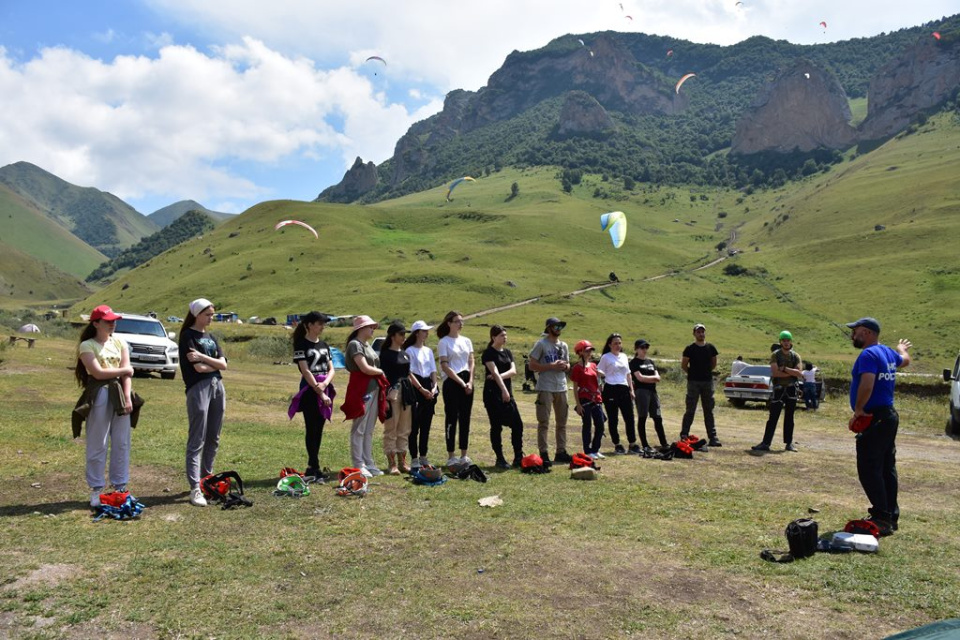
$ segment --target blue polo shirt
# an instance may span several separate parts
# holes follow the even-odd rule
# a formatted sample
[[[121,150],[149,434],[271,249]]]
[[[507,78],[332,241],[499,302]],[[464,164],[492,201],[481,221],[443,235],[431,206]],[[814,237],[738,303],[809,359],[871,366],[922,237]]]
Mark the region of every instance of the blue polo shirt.
[[[864,408],[865,412],[870,413],[873,409],[893,406],[896,371],[903,361],[902,356],[896,351],[885,345],[877,344],[863,349],[855,362],[851,373],[852,381],[850,392],[850,407],[854,410],[862,373],[873,373],[876,377],[874,386],[871,395]]]

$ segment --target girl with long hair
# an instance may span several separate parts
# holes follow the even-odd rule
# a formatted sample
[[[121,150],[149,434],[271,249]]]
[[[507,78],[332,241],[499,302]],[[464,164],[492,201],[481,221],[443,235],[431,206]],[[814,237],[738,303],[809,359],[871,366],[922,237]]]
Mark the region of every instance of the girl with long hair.
[[[412,326],[409,334],[402,346],[410,358],[410,380],[415,392],[415,403],[413,407],[412,426],[408,443],[411,456],[411,467],[415,468],[429,464],[428,457],[429,436],[439,390],[437,382],[437,371],[434,353],[426,344],[430,329],[434,327],[419,319]]]
[[[445,413],[445,436],[448,454],[447,465],[472,462],[467,455],[472,407],[474,396],[473,382],[475,366],[473,345],[471,340],[461,334],[463,323],[462,315],[457,311],[451,310],[437,327],[439,364],[444,378],[442,389]],[[459,435],[460,458],[455,457],[455,446],[457,441]]]
[[[215,312],[213,304],[208,299],[200,298],[191,302],[179,335],[179,355],[181,371],[186,389],[186,406],[188,418],[188,434],[186,448],[186,475],[190,488],[190,501],[194,506],[203,507],[207,504],[200,487],[200,480],[213,472],[226,406],[226,401],[221,372],[227,370],[227,362],[219,343],[207,330],[214,317]]]
[[[412,410],[415,399],[414,389],[410,378],[411,362],[410,357],[403,347],[407,332],[402,322],[394,321],[388,327],[386,339],[381,346],[380,355],[381,366],[390,386],[386,396],[390,407],[390,415],[384,423],[383,447],[388,459],[389,471],[390,475],[398,475],[402,472],[407,473],[411,470],[406,463],[407,448],[411,431]]]
[[[335,371],[329,345],[320,338],[330,317],[315,310],[302,316],[293,332],[293,361],[298,367],[300,374],[298,411],[302,411],[305,425],[305,445],[307,456],[307,464],[304,476],[318,482],[322,482],[326,480],[321,470],[319,456],[325,422],[331,417],[333,400],[332,395]]]
[[[352,409],[346,415],[352,422],[350,438],[351,455],[353,466],[360,469],[365,478],[384,475],[374,462],[372,455],[372,443],[374,430],[380,411],[381,386],[379,380],[384,373],[380,366],[380,358],[370,345],[370,341],[379,324],[368,316],[362,315],[354,317],[353,330],[347,338],[345,349],[345,367],[351,373],[348,383],[345,406],[356,407],[356,412]]]
[[[573,384],[575,400],[575,412],[582,417],[582,434],[583,452],[595,459],[601,459],[605,457],[599,450],[604,432],[605,415],[599,385],[599,376],[597,372],[597,366],[592,360],[595,349],[591,342],[582,339],[573,348],[580,361],[571,368],[571,380]]]
[[[491,445],[496,457],[495,467],[502,469],[511,469],[511,464],[504,458],[502,442],[502,426],[509,426],[511,430],[511,441],[513,452],[513,466],[519,466],[523,456],[522,434],[524,425],[513,395],[511,380],[517,373],[516,365],[511,351],[505,347],[507,340],[507,331],[502,325],[493,325],[490,329],[490,340],[481,357],[481,362],[487,369],[483,392],[483,401],[490,423],[490,437]]]
[[[634,454],[641,454],[641,450],[636,441],[634,410],[634,387],[627,356],[622,350],[622,336],[614,332],[606,340],[597,369],[604,382],[602,393],[603,402],[609,422],[609,430],[617,455],[626,453],[620,442],[618,427],[618,413],[624,418],[629,446],[628,452]]]
[[[86,480],[91,492],[90,505],[94,508],[100,507],[100,495],[105,487],[105,468],[109,446],[109,480],[115,491],[126,491],[129,480],[129,469],[131,438],[132,387],[131,383],[133,372],[126,343],[113,335],[117,321],[121,316],[113,312],[109,306],[100,305],[91,312],[89,324],[82,330],[78,343],[75,377],[79,385],[84,387],[84,395],[90,407],[86,420]],[[111,393],[118,385],[120,393]]]

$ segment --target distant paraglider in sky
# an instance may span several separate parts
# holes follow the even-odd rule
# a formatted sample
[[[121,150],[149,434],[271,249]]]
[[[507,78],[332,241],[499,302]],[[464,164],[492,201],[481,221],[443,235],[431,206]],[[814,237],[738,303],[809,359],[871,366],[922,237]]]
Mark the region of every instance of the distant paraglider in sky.
[[[578,39],[578,43],[579,42],[581,46],[585,46],[585,42],[581,39]]]
[[[674,50],[670,49],[666,52],[666,56],[669,57],[670,57],[673,55],[673,51]]]
[[[827,23],[824,21],[822,21],[818,24],[823,28],[824,32],[825,32],[827,28]]]
[[[630,15],[626,15],[625,18],[631,21],[633,21],[633,17]]]
[[[688,73],[683,76],[680,79],[677,83],[675,87],[675,93],[679,95],[680,88],[689,78],[696,77],[696,73]]]
[[[932,34],[932,35],[935,39],[939,41],[941,39],[941,35],[938,31],[934,31]]]
[[[603,231],[609,231],[614,248],[618,249],[624,244],[627,233],[627,220],[624,213],[620,211],[615,211],[600,215],[601,227]]]
[[[365,63],[373,61],[376,61],[381,63],[386,67],[387,65],[386,60],[379,56],[369,56],[365,61]],[[375,70],[374,75],[378,75],[376,71]]]
[[[810,79],[810,73],[805,72],[804,74],[803,74],[806,79]]]
[[[475,181],[474,177],[467,176],[455,179],[449,186],[446,196],[446,200],[451,202],[451,196],[455,188],[461,183],[465,181]]]
[[[319,238],[317,231],[307,223],[297,220],[284,220],[277,223],[273,229],[278,230],[283,227],[291,224],[300,226],[310,231],[316,239],[320,239]]]

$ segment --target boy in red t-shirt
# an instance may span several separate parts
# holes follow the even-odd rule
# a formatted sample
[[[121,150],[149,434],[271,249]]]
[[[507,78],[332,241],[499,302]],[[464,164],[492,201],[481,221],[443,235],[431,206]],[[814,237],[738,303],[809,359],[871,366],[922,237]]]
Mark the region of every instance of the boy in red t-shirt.
[[[571,380],[573,384],[576,403],[575,410],[582,419],[582,436],[584,452],[592,458],[601,459],[605,457],[599,451],[601,440],[604,433],[603,426],[606,420],[603,407],[596,364],[590,360],[595,350],[592,344],[586,340],[581,340],[575,345],[574,352],[581,360],[571,369]]]

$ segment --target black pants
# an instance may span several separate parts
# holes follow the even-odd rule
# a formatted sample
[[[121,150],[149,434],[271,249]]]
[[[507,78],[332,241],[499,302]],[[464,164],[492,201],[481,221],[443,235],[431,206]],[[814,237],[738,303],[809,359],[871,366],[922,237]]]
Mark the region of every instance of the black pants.
[[[762,442],[767,445],[771,444],[774,436],[781,412],[784,412],[783,440],[785,444],[793,443],[794,421],[794,416],[798,398],[798,391],[796,383],[785,385],[774,385],[772,398],[769,404],[769,415]]]
[[[869,512],[872,516],[895,524],[899,520],[898,491],[898,478],[896,468],[896,450],[895,441],[899,424],[899,415],[893,407],[872,409],[873,419],[869,427],[857,436],[856,445],[858,478],[871,505]]]
[[[583,451],[588,454],[593,453],[598,453],[601,445],[602,436],[604,435],[604,423],[606,420],[602,405],[594,402],[581,400],[581,404],[583,409],[582,422],[582,433]]]
[[[436,398],[427,399],[417,390],[415,403],[412,410],[412,418],[411,431],[408,442],[411,459],[415,459],[419,457],[426,457],[428,453],[429,436],[433,417],[435,413]],[[414,374],[421,386],[427,389],[432,389],[433,383],[429,377],[425,378]]]
[[[312,389],[307,389],[301,397],[301,406],[305,424],[305,445],[307,453],[307,469],[320,471],[319,460],[319,454],[325,421],[320,412],[317,395]]]
[[[602,392],[602,397],[609,424],[609,432],[614,445],[620,445],[620,438],[618,428],[618,412],[622,415],[625,423],[628,442],[631,446],[636,443],[636,432],[633,403],[630,394],[629,387],[625,385],[604,385]]]
[[[717,440],[717,434],[713,412],[714,406],[714,383],[712,379],[700,381],[687,379],[686,407],[681,426],[681,439],[689,434],[696,412],[698,401],[703,408],[705,429],[709,440]]]
[[[523,447],[522,442],[524,425],[515,401],[511,396],[510,402],[504,403],[499,387],[495,387],[489,392],[485,387],[483,400],[490,424],[490,440],[492,449],[498,460],[504,459],[502,440],[502,426],[508,426],[511,431],[511,441],[514,457],[522,457]]]
[[[443,381],[442,392],[445,414],[445,436],[447,451],[451,452],[456,450],[455,444],[459,435],[460,450],[466,450],[468,446],[471,416],[474,394],[467,395],[461,385],[449,378]],[[465,382],[469,381],[469,370],[457,374],[460,379]]]
[[[667,446],[661,411],[661,405],[656,387],[651,388],[639,386],[635,390],[635,398],[637,410],[637,429],[643,447],[648,447],[649,445],[646,433],[646,422],[648,415],[652,418],[660,446]]]

